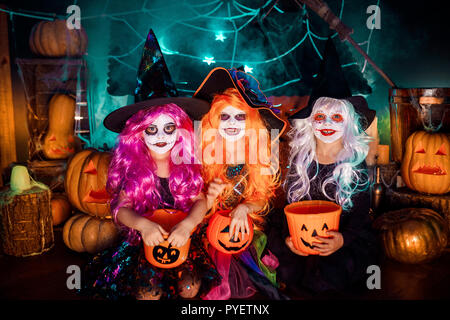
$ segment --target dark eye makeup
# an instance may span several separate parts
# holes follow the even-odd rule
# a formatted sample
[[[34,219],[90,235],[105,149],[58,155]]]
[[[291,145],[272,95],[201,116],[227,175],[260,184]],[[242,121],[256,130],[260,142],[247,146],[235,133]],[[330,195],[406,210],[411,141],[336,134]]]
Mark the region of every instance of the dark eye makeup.
[[[164,132],[168,134],[172,134],[175,130],[176,128],[175,124],[167,124],[166,126],[165,124],[164,131]]]
[[[149,127],[145,129],[145,133],[148,135],[154,135],[158,132],[158,128],[156,126],[152,125],[150,126]]]
[[[164,126],[164,129],[163,129],[166,134],[172,134],[176,129],[176,127],[174,123],[169,123]],[[158,133],[158,129],[157,126],[153,125],[150,125],[149,127],[145,129],[145,133],[148,135],[154,135]]]
[[[246,115],[245,113],[241,113],[234,116],[235,120],[239,121],[243,121],[246,120]],[[220,115],[220,119],[221,121],[225,121],[229,119],[230,119],[231,116],[229,114],[223,113]]]

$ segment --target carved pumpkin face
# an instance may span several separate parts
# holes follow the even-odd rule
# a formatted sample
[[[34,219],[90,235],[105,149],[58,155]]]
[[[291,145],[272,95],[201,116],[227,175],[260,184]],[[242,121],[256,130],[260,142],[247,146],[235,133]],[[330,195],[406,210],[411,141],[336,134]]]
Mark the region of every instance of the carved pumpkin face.
[[[44,140],[44,146],[43,150],[45,155],[48,159],[65,159],[74,154],[77,146],[76,142],[78,142],[78,137],[70,135],[64,139],[54,134],[46,136]]]
[[[49,127],[43,142],[42,149],[46,158],[51,159],[66,159],[71,156],[77,151],[81,150],[81,142],[79,138],[74,135],[74,121],[76,101],[71,96],[62,94],[55,94],[51,99],[49,103]]]
[[[406,185],[411,189],[419,192],[433,194],[444,194],[450,191],[450,158],[449,154],[450,150],[450,140],[448,135],[444,133],[428,133],[424,131],[416,131],[406,140],[405,152],[401,169],[402,177]]]
[[[185,262],[189,252],[191,238],[190,240],[189,238],[185,245],[181,247],[172,247],[167,240],[155,246],[148,246],[144,244],[144,250],[146,259],[153,265],[160,268],[174,268]],[[178,223],[184,219],[187,215],[187,214],[181,211],[173,209],[158,209],[147,215],[145,217],[158,224],[168,232]]]
[[[162,264],[168,264],[176,262],[180,255],[180,251],[175,247],[172,247],[170,243],[168,246],[161,246],[163,245],[154,246],[152,254],[156,261]]]
[[[69,162],[66,174],[65,183],[65,189],[71,203],[80,210],[93,216],[102,217],[109,216],[110,212],[108,203],[110,198],[106,190],[106,185],[108,169],[111,157],[110,153],[97,151],[93,149],[88,149],[76,154]]]
[[[253,225],[252,221],[250,217],[248,217],[248,221],[250,230],[250,234],[244,234],[240,233],[238,239],[230,238],[229,232],[229,228],[231,220],[231,217],[229,217],[230,210],[216,212],[214,215],[209,221],[207,229],[207,237],[211,245],[217,250],[226,254],[236,254],[241,252],[245,250],[251,242],[253,238]]]
[[[338,231],[340,215],[342,210],[340,206],[332,202],[317,200],[312,200],[310,201],[302,201],[293,203],[285,207],[285,212],[291,237],[295,248],[305,253],[313,255],[319,254],[319,252],[314,249],[313,242],[321,242],[314,237],[318,236],[327,237],[326,232],[332,230]]]

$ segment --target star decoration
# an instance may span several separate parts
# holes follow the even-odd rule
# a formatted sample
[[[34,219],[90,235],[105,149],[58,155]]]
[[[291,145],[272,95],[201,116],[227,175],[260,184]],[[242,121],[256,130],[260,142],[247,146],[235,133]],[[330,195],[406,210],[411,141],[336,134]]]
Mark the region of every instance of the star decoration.
[[[252,73],[253,68],[251,68],[246,65],[244,67],[244,72],[247,73]]]
[[[216,37],[216,39],[214,40],[218,41],[225,42],[223,41],[227,38],[221,33],[219,33],[215,35]]]
[[[208,64],[208,65],[212,65],[210,64],[215,63],[214,58],[215,57],[206,57],[205,55],[205,59],[202,61]]]

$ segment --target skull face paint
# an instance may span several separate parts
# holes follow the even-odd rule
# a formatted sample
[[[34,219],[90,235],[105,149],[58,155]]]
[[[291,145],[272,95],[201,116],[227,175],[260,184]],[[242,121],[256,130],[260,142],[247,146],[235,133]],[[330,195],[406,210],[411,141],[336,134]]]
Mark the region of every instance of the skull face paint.
[[[224,108],[221,113],[220,116],[219,132],[222,137],[228,141],[232,142],[237,141],[242,138],[245,134],[246,120],[246,113],[243,111],[230,105]]]
[[[346,120],[343,115],[344,114],[344,110],[343,106],[339,105],[326,105],[317,107],[311,118],[313,131],[316,138],[319,139],[325,143],[330,143],[334,142],[343,136],[346,124]]]
[[[167,115],[162,114],[155,119],[144,131],[143,134],[144,140],[148,148],[158,154],[164,154],[172,149],[177,139],[177,132],[175,123],[173,119]]]

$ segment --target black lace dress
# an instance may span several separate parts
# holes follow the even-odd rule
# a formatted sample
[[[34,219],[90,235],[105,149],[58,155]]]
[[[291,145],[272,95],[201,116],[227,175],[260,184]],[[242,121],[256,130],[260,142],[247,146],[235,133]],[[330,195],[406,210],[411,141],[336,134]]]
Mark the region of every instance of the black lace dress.
[[[191,237],[191,243],[189,253],[185,262],[179,266],[171,269],[158,268],[150,264],[145,257],[142,240],[135,245],[123,239],[118,247],[108,249],[96,255],[85,268],[82,281],[82,289],[78,292],[83,295],[95,298],[117,299],[122,298],[134,298],[139,296],[141,292],[147,290],[156,296],[160,294],[162,299],[170,299],[179,298],[178,282],[180,278],[180,273],[186,271],[191,273],[195,271],[201,279],[200,295],[209,291],[211,287],[220,283],[220,276],[204,247],[202,237],[202,231],[198,228]],[[160,208],[173,208],[174,200],[169,188],[167,178],[160,178],[162,201]]]
[[[376,235],[371,226],[371,220],[369,215],[370,201],[369,189],[358,193],[352,197],[353,207],[341,213],[339,232],[343,234],[344,242],[343,247],[329,256],[320,256],[316,255],[300,256],[292,253],[285,243],[285,238],[290,235],[286,218],[283,210],[274,210],[270,215],[267,247],[278,257],[280,265],[277,269],[277,279],[283,282],[294,291],[313,294],[326,291],[346,291],[357,287],[362,284],[367,277],[366,269],[369,265],[376,264],[378,255]],[[310,192],[311,200],[330,200],[322,193],[321,186],[324,179],[330,176],[336,164],[323,165],[319,164],[318,177],[311,181]],[[326,190],[329,195],[335,195],[335,185],[328,185]],[[308,172],[311,179],[317,169],[313,162]],[[367,168],[364,163],[361,168]],[[293,182],[288,180],[288,184]]]

